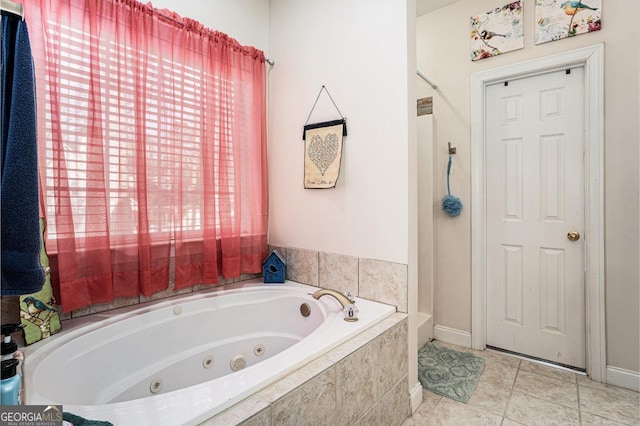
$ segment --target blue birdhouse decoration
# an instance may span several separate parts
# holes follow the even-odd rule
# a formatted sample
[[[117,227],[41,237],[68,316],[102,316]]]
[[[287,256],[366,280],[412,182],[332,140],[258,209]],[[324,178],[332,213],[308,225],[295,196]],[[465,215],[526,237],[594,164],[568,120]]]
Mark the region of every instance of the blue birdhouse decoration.
[[[284,283],[286,274],[286,262],[279,252],[274,249],[266,258],[263,263],[263,283]]]

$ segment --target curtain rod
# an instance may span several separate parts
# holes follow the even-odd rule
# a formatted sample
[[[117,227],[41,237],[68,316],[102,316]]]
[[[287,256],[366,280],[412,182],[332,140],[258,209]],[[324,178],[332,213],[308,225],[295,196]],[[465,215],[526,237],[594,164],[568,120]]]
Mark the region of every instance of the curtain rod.
[[[24,15],[23,10],[23,4],[15,2],[8,0],[0,0],[1,1],[0,5],[0,9],[22,16]],[[170,20],[174,22],[178,22],[178,21],[169,16],[159,12],[156,12],[160,15],[165,19]],[[265,57],[265,62],[271,66],[275,65],[275,60]]]
[[[438,88],[437,87],[437,85],[429,80],[427,77],[418,70],[416,72],[419,77],[420,77],[428,84],[434,89]]]
[[[152,12],[154,13],[163,19],[170,21],[179,25],[183,25],[184,27],[184,23],[177,19],[165,13],[163,13],[163,10],[154,8],[152,6]],[[265,62],[270,65],[272,66],[276,63],[275,62],[274,60],[266,57],[264,57]],[[1,0],[4,6],[4,2],[9,0]],[[20,6],[22,6],[21,3]],[[207,30],[209,30],[208,27]]]
[[[23,7],[22,3],[18,3],[8,0],[1,0],[0,7],[2,10],[7,11],[13,13],[22,17],[23,15]]]

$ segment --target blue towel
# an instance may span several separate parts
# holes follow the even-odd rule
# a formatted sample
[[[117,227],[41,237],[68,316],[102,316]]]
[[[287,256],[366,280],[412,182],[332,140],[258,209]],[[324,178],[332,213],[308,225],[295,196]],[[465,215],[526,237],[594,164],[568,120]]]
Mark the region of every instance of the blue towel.
[[[2,34],[1,57],[2,62],[0,99],[2,108],[1,126],[2,134],[0,207],[1,221],[1,295],[21,295],[40,291],[44,283],[44,272],[40,264],[40,247],[38,189],[36,103],[34,68],[26,22],[18,16],[2,11]]]

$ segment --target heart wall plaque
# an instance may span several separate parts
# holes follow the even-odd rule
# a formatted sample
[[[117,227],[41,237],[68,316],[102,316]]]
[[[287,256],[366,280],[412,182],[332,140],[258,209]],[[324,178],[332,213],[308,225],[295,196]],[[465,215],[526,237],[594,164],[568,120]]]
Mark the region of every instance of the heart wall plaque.
[[[339,175],[342,151],[343,131],[343,124],[341,124],[305,130],[305,165],[304,188],[334,188]]]
[[[322,137],[318,135],[314,135],[309,143],[307,155],[308,155],[310,159],[319,170],[323,176],[327,170],[336,159],[337,157],[339,147],[338,142],[338,137],[336,133],[328,133],[323,140]]]

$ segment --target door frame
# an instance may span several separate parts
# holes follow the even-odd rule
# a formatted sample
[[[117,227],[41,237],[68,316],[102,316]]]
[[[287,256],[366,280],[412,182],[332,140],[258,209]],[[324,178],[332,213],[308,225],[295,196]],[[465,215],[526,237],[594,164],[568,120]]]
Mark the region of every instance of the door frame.
[[[472,289],[471,343],[473,349],[482,350],[486,348],[486,240],[485,169],[486,137],[484,107],[486,86],[507,79],[523,78],[576,66],[584,67],[585,73],[584,89],[585,113],[585,130],[584,134],[585,158],[585,294],[586,370],[592,380],[606,383],[605,292],[604,261],[604,107],[603,103],[604,85],[604,43],[556,54],[554,55],[471,74],[471,170],[472,210],[471,215]]]

